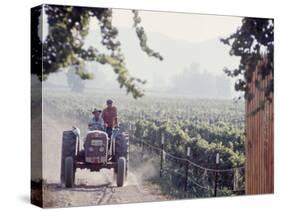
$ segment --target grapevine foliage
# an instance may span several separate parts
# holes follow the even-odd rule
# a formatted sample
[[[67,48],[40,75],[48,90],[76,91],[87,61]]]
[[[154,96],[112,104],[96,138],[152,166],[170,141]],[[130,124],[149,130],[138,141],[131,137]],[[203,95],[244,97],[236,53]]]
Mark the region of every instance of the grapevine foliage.
[[[132,99],[122,96],[116,96],[114,101],[118,109],[118,117],[121,128],[130,133],[130,143],[136,146],[137,151],[141,151],[139,144],[141,139],[147,143],[161,149],[161,144],[162,134],[165,137],[164,148],[166,152],[178,157],[185,158],[187,146],[191,148],[190,155],[190,160],[204,167],[215,169],[227,169],[244,166],[245,158],[244,140],[245,140],[244,130],[245,117],[244,102],[240,102],[234,103],[230,100],[217,100],[207,99],[195,100],[177,99],[150,97],[143,98],[136,102]],[[91,113],[90,109],[94,107],[103,108],[106,96],[92,93],[88,94],[81,94],[78,99],[76,94],[58,91],[57,93],[47,92],[44,99],[44,103],[46,110],[46,115],[54,117],[58,119],[61,117],[67,117],[75,122],[78,120],[82,122],[77,125],[84,129]],[[185,184],[185,172],[186,162],[173,159],[167,155],[164,164],[164,168],[169,170],[164,172],[161,185],[165,193],[175,196],[180,195],[184,193],[183,189]],[[195,185],[189,180],[188,189],[189,197],[205,197],[212,196],[214,185],[214,173],[202,170],[190,165],[189,174],[189,178],[206,187],[210,190],[203,189]],[[233,188],[234,176],[234,172],[219,173],[219,195],[223,196],[228,195],[234,195]],[[145,145],[145,154],[149,160],[155,160],[156,171],[159,170],[159,152],[149,153],[150,149]],[[240,190],[244,188],[244,170],[240,170],[238,182]],[[216,154],[219,153],[221,160],[218,168],[216,166]],[[139,162],[142,167],[145,161]],[[175,174],[174,171],[180,173],[181,175]]]

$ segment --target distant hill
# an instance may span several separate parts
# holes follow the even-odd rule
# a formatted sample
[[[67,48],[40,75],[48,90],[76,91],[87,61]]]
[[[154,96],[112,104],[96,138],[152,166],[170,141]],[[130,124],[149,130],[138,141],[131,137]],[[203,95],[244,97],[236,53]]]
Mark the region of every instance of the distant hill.
[[[144,88],[148,91],[169,93],[185,89],[183,87],[175,88],[177,78],[179,78],[192,63],[199,63],[201,71],[207,71],[213,77],[217,76],[222,78],[223,73],[222,71],[224,67],[236,67],[239,61],[238,58],[230,57],[228,53],[229,49],[219,41],[219,37],[199,43],[191,43],[184,40],[174,40],[159,33],[151,32],[147,32],[149,46],[163,55],[164,59],[162,62],[154,58],[148,57],[140,48],[138,39],[133,28],[121,28],[119,31],[119,39],[122,45],[122,50],[125,56],[126,65],[133,76],[139,77],[148,81]],[[109,65],[90,64],[86,67],[95,74],[95,80],[90,80],[85,83],[87,88],[93,87],[104,88],[108,90],[118,90],[119,86],[116,80],[116,76]],[[94,31],[86,38],[85,46],[94,45],[99,49],[105,52],[107,51],[100,43],[100,35],[99,31]],[[54,84],[53,82],[65,84],[65,78],[62,74],[55,77],[50,77],[49,82]],[[229,86],[233,91],[233,82],[229,81]],[[216,98],[222,95],[218,92],[214,92]],[[184,95],[191,95],[190,92],[183,92]],[[194,91],[198,85],[198,84],[194,83]],[[208,93],[202,93],[202,96],[208,96]],[[195,95],[201,97],[200,92]],[[223,86],[217,90],[225,89]],[[209,89],[203,89],[202,92],[207,91]],[[232,90],[229,94],[230,96],[233,92]]]

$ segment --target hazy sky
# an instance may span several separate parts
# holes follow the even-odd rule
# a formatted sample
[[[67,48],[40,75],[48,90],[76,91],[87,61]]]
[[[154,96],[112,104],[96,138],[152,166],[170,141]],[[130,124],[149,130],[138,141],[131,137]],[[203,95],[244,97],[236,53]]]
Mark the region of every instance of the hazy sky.
[[[118,38],[121,42],[122,51],[125,56],[126,66],[132,75],[148,81],[144,88],[147,90],[163,90],[167,89],[175,83],[173,79],[180,75],[193,63],[200,63],[200,71],[207,71],[216,75],[223,75],[223,67],[233,68],[237,67],[239,63],[239,58],[229,56],[230,47],[223,45],[219,40],[219,38],[225,37],[236,31],[241,24],[242,17],[210,15],[168,12],[138,11],[142,20],[141,24],[144,28],[148,38],[148,46],[154,50],[159,51],[164,58],[161,62],[155,58],[149,57],[141,50],[133,24],[133,14],[131,10],[113,9],[113,25],[117,27],[119,31]],[[106,49],[100,44],[101,36],[97,20],[93,17],[90,22],[90,30],[85,40],[85,47],[92,45],[97,48],[102,52],[106,52]],[[116,77],[111,67],[107,66],[98,65],[98,72],[94,65],[89,64],[89,71],[93,70],[96,76],[111,85],[117,89],[119,87],[116,81]],[[47,33],[46,23],[43,29],[45,36]],[[97,81],[93,80],[92,83],[94,87]]]
[[[200,42],[215,38],[224,36],[234,32],[241,23],[241,18],[239,17],[228,16],[210,15],[192,14],[184,13],[164,12],[144,11],[140,11],[139,13],[141,17],[143,25],[146,31],[157,32],[167,36],[172,39],[176,39],[185,40],[189,42]],[[113,22],[114,26],[125,27],[132,27],[132,19],[133,13],[129,10],[114,9],[113,12]]]
[[[196,42],[200,42],[215,38],[222,37],[228,35],[236,30],[241,24],[242,17],[240,17],[196,14],[168,12],[142,11],[139,11],[142,20],[141,24],[145,27],[146,32],[155,32],[163,34],[171,39],[178,40],[178,39],[196,43]],[[133,17],[131,10],[119,9],[113,9],[113,25],[117,27],[132,27],[133,25],[132,17]],[[47,34],[48,29],[46,17],[44,14],[43,19],[44,24],[43,27],[43,37],[45,38]],[[92,18],[92,26],[96,26],[96,20]],[[41,34],[41,31],[38,32]]]
[[[131,10],[114,9],[112,21],[114,26],[118,27],[119,33],[118,38],[121,42],[121,47],[126,59],[126,64],[130,72],[134,76],[139,77],[148,81],[146,88],[154,90],[156,85],[159,90],[161,86],[164,88],[171,86],[172,79],[183,72],[185,68],[190,66],[194,62],[200,64],[202,71],[206,70],[216,75],[221,75],[224,67],[235,68],[238,64],[239,58],[229,56],[229,47],[222,44],[219,40],[219,38],[225,37],[236,31],[241,24],[241,17],[222,16],[167,12],[139,11],[139,14],[142,20],[141,24],[144,28],[148,39],[148,46],[157,51],[165,58],[162,62],[154,58],[148,57],[140,50],[139,43],[133,25],[133,14]],[[90,26],[91,30],[86,40],[86,44],[91,45],[95,44],[100,49],[104,48],[99,44],[101,39],[98,29],[98,25],[97,20],[92,19]],[[108,69],[105,72],[108,79],[115,79],[113,72]]]

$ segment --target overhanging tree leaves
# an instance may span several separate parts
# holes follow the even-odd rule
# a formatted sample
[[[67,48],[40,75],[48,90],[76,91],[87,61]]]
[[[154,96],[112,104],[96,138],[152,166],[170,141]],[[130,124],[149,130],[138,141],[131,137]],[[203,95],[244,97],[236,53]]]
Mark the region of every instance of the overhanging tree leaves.
[[[258,76],[263,80],[268,76],[272,75],[272,78],[270,82],[266,87],[261,87],[260,81],[256,80],[254,84],[260,91],[264,92],[267,101],[272,102],[273,87],[274,57],[274,19],[252,18],[243,18],[241,27],[237,29],[237,31],[226,38],[220,40],[225,44],[231,46],[230,55],[233,56],[237,56],[241,58],[239,66],[236,69],[232,70],[225,68],[225,72],[228,76],[233,77],[237,77],[242,76],[242,78],[238,79],[235,84],[235,90],[244,92],[244,98],[250,101],[254,98],[254,93],[251,93],[249,89],[249,85],[252,81],[253,72],[257,71]],[[262,60],[265,61],[260,69],[255,68]],[[262,108],[263,103],[262,102],[258,109],[258,110]]]
[[[159,60],[163,60],[163,58],[160,54],[160,53],[153,51],[147,44],[147,37],[144,31],[144,29],[141,25],[141,18],[137,10],[134,10],[132,11],[134,15],[133,18],[134,22],[134,26],[136,30],[136,33],[139,39],[140,43],[140,45],[142,49],[147,55],[155,57],[159,59]]]
[[[83,79],[92,79],[93,75],[89,73],[82,68],[85,61],[95,61],[101,64],[109,64],[117,75],[117,79],[121,88],[125,86],[127,93],[131,93],[135,99],[144,95],[144,91],[141,89],[141,85],[146,83],[146,81],[131,76],[126,66],[124,56],[121,50],[121,44],[118,40],[118,29],[112,25],[112,9],[106,8],[99,8],[77,7],[68,6],[46,5],[44,6],[49,28],[47,38],[41,43],[37,34],[33,33],[32,39],[32,43],[37,46],[33,49],[40,49],[43,44],[43,72],[41,72],[41,64],[37,65],[36,73],[41,80],[47,79],[48,75],[70,66],[75,65],[79,69],[75,72]],[[89,32],[89,24],[91,18],[96,18],[98,21],[102,38],[101,44],[105,46],[109,53],[102,53],[96,48],[92,46],[87,49],[84,48],[84,40]],[[140,24],[140,18],[138,15],[137,11],[133,11],[133,20],[140,43],[141,49],[148,55],[162,60],[164,58],[158,53],[153,51],[147,44],[147,37],[142,26]],[[40,12],[38,12],[37,17],[32,17],[38,20],[36,27],[39,23]],[[36,55],[35,50],[31,55]]]

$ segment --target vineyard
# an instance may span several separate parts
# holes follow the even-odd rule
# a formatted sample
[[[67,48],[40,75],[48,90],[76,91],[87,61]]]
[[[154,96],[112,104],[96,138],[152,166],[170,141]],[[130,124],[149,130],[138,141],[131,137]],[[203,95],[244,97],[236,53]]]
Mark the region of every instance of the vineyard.
[[[135,151],[133,161],[134,165],[150,162],[160,173],[148,180],[160,185],[163,193],[179,198],[185,198],[235,195],[244,194],[244,164],[245,160],[244,147],[244,102],[235,102],[231,100],[199,99],[194,99],[150,96],[138,100],[134,100],[128,97],[119,95],[107,95],[95,93],[75,94],[64,91],[55,92],[46,90],[44,94],[44,113],[54,117],[65,118],[74,122],[78,120],[86,125],[91,115],[91,111],[94,107],[103,109],[106,99],[113,96],[114,103],[118,109],[120,128],[129,132],[131,145]]]

